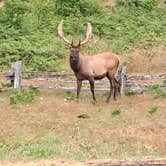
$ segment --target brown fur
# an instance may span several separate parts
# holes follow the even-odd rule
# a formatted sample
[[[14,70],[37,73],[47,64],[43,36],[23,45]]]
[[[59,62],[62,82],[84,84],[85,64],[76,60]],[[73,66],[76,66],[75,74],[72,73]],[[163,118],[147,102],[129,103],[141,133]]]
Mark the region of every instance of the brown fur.
[[[105,77],[108,74],[115,75],[116,72],[119,64],[119,61],[117,57],[113,54],[110,52],[105,52],[103,53],[91,56],[87,56],[81,55],[79,57],[79,64],[78,62],[79,68],[79,72],[76,73],[78,79],[84,79],[82,80],[89,78],[87,77],[92,77],[97,79],[101,79]]]

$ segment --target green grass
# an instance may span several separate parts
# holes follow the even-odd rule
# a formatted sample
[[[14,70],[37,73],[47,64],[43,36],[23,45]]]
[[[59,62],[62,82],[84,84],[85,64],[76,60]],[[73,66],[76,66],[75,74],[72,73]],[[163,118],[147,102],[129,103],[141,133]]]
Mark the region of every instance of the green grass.
[[[1,83],[1,87],[4,88],[8,88],[12,87],[11,83]]]
[[[100,105],[99,105],[97,110],[98,112],[102,112],[103,111],[103,107]]]
[[[151,91],[155,99],[156,98],[166,98],[166,93],[165,89],[161,87],[158,85],[154,85],[149,87],[149,91]]]
[[[125,95],[128,96],[132,96],[137,94],[138,93],[128,88],[126,88],[125,91]]]
[[[71,91],[66,91],[65,94],[65,99],[68,101],[74,101],[72,100],[76,99],[76,97],[75,92]]]
[[[34,137],[28,137],[19,135],[12,138],[2,138],[0,139],[0,143],[4,145],[1,146],[0,154],[0,158],[1,160],[7,158],[14,159],[27,158],[31,159],[38,158],[47,158],[52,156],[60,155],[62,152],[61,147],[62,149],[62,144],[60,140],[54,135],[53,134],[49,134],[45,136],[37,135]]]

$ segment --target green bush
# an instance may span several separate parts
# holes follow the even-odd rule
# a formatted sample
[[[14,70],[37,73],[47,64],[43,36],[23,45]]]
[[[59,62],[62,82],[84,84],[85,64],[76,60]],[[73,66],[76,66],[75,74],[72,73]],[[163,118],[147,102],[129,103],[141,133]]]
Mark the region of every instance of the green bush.
[[[146,9],[152,9],[157,6],[158,3],[159,5],[159,0],[118,0],[116,1],[117,5],[119,5],[131,7],[135,6],[136,7],[142,7]]]
[[[126,89],[125,90],[125,95],[128,96],[132,96],[138,94],[136,92],[128,88]]]
[[[99,106],[98,106],[97,110],[98,112],[102,112],[103,111],[103,107],[101,105]]]
[[[56,11],[55,11],[57,15],[60,15],[64,17],[77,16],[81,16],[85,17],[89,16],[94,15],[95,12],[96,16],[98,14],[102,14],[103,8],[99,3],[97,0],[56,0],[56,4],[55,2],[56,7]]]
[[[12,87],[12,84],[10,83],[1,83],[1,87],[4,88],[8,88]]]
[[[149,89],[153,94],[154,96],[154,98],[160,98],[158,97],[166,98],[166,93],[164,89],[165,88],[163,88],[158,85],[152,85],[154,86],[150,86]]]
[[[15,104],[24,103],[31,102],[33,101],[35,96],[37,95],[39,91],[34,87],[30,86],[28,90],[18,90],[14,91],[14,95],[13,93],[11,97],[10,95],[10,104]]]
[[[151,114],[152,115],[158,111],[159,107],[159,105],[153,105],[149,108],[149,112],[148,110],[149,114]]]
[[[112,116],[116,116],[121,114],[120,113],[122,112],[122,109],[119,107],[117,107],[113,109],[111,113]]]
[[[76,97],[74,92],[70,91],[66,91],[65,98],[67,101],[73,101],[75,98]]]

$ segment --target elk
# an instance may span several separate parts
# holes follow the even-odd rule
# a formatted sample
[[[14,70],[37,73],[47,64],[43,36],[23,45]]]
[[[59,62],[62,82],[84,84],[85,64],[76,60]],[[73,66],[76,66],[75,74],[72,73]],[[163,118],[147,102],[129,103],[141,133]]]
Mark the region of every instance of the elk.
[[[88,80],[90,84],[90,88],[92,93],[93,100],[96,101],[94,90],[95,86],[94,85],[94,81],[97,80],[107,77],[110,83],[110,91],[106,101],[108,103],[110,99],[111,95],[112,91],[113,93],[113,99],[116,100],[116,92],[117,80],[115,79],[115,75],[117,71],[119,64],[119,59],[116,55],[111,52],[105,52],[98,54],[90,56],[86,55],[81,55],[80,52],[80,48],[86,44],[90,40],[92,32],[92,27],[90,23],[87,24],[87,28],[86,37],[83,41],[79,41],[78,45],[73,45],[73,40],[72,42],[68,40],[68,39],[64,37],[63,28],[63,20],[59,23],[58,28],[58,34],[67,44],[68,49],[69,47],[70,54],[69,58],[70,66],[74,73],[77,80],[77,95],[76,97],[78,102],[79,98],[83,79],[84,80]]]

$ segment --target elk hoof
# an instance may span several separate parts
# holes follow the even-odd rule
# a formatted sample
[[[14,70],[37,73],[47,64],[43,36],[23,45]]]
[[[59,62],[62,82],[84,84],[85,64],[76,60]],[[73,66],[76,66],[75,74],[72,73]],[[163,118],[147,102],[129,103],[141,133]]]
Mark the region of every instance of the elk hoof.
[[[107,105],[109,102],[109,100],[106,100]]]
[[[79,103],[80,101],[81,100],[77,98],[76,101],[76,103]]]

